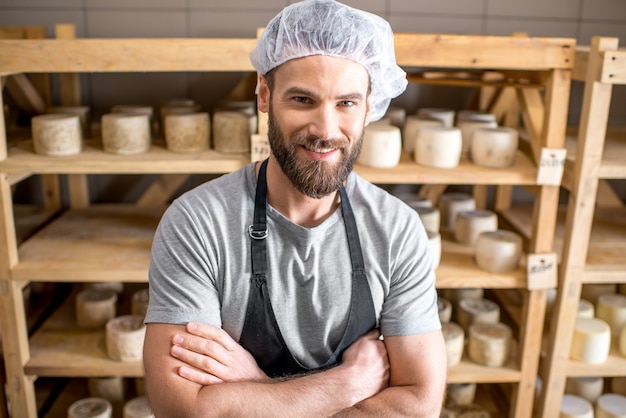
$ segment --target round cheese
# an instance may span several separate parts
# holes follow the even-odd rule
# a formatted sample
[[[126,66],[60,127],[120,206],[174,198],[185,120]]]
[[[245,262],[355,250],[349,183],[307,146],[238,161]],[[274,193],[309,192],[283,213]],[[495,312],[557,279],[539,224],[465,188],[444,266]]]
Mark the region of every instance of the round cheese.
[[[508,361],[511,353],[512,337],[512,332],[509,326],[502,323],[474,323],[469,328],[469,338],[468,353],[471,360],[479,364],[490,367],[501,367]]]
[[[72,403],[68,409],[68,418],[112,418],[112,404],[105,399],[93,397],[95,398],[84,398]]]
[[[423,126],[418,132],[415,143],[414,160],[418,164],[431,167],[442,168],[453,168],[459,165],[461,155],[462,143],[461,131],[457,128],[436,126]]]
[[[81,128],[81,133],[83,138],[89,137],[91,120],[90,121],[91,111],[89,106],[54,106],[46,108],[46,113],[51,114],[65,114],[74,115],[78,116]]]
[[[498,124],[494,121],[490,121],[466,119],[458,122],[457,127],[461,130],[462,140],[463,141],[462,148],[462,158],[468,158],[472,147],[475,131],[479,128],[496,128]]]
[[[152,106],[132,105],[115,105],[110,108],[110,113],[136,113],[143,114],[149,116],[149,118],[153,118],[154,114],[154,110]]]
[[[454,232],[455,240],[463,244],[474,246],[481,232],[492,231],[496,231],[498,228],[498,220],[497,215],[495,212],[488,210],[471,210],[458,212],[456,219]]]
[[[161,106],[159,110],[160,126],[164,132],[165,120],[166,115],[179,114],[196,113],[201,111],[201,107],[192,100],[186,99],[181,99],[177,100],[172,100]]]
[[[501,168],[508,167],[514,164],[516,154],[518,147],[518,133],[516,129],[505,127],[489,127],[483,126],[474,130],[472,136],[470,154],[471,160],[477,165],[492,168]]]
[[[447,127],[452,127],[454,124],[455,115],[455,111],[451,109],[443,108],[419,108],[416,115],[424,118],[435,119],[439,120]]]
[[[433,207],[414,207],[413,209],[417,212],[423,225],[426,230],[434,233],[438,233],[440,229],[441,218],[440,217],[440,209]]]
[[[165,136],[166,146],[168,150],[176,152],[196,152],[205,150],[209,148],[210,134],[210,121],[209,114],[201,112],[199,113],[193,113],[174,115],[168,115],[164,117],[165,125]]]
[[[144,396],[140,396],[127,401],[123,408],[123,418],[153,418],[155,414],[153,414],[147,398]]]
[[[387,110],[384,117],[389,118],[391,125],[395,126],[401,129],[404,126],[406,117],[406,110],[403,108],[395,106],[390,106]]]
[[[439,233],[428,231],[426,231],[428,238],[429,248],[432,260],[432,268],[436,269],[440,266],[442,248],[441,237]]]
[[[473,110],[468,110],[464,109],[460,110],[456,113],[457,126],[460,122],[470,120],[474,121],[478,121],[497,122],[496,117],[493,113],[481,111]]]
[[[33,141],[33,145],[35,153],[49,156],[64,156],[77,154],[81,152],[82,148],[82,132],[79,117],[75,115],[63,114],[43,114],[35,116],[31,119],[31,126]]]
[[[615,293],[608,293],[599,295],[596,306],[596,317],[603,320],[608,323],[611,328],[612,337],[618,337],[626,324],[626,296]]]
[[[441,224],[442,228],[454,231],[456,224],[456,219],[459,213],[463,211],[470,211],[476,209],[476,203],[474,198],[468,194],[456,192],[449,192],[441,195],[438,202],[438,206],[441,216]]]
[[[256,114],[256,104],[255,100],[226,100],[221,102],[215,107],[215,111],[237,111],[243,113],[247,115],[252,116]]]
[[[365,128],[362,143],[362,149],[357,161],[362,165],[377,168],[389,168],[394,167],[399,164],[402,149],[401,132],[398,127],[391,125],[370,124]]]
[[[106,342],[107,354],[111,359],[124,362],[129,361],[140,361],[143,357],[143,345],[145,337],[145,326],[143,323],[144,318],[136,315],[124,315],[109,320],[106,325]]]
[[[608,393],[600,396],[596,403],[595,414],[595,418],[626,418],[626,397],[618,394]]]
[[[577,311],[577,317],[582,318],[594,318],[595,316],[595,310],[594,305],[590,302],[586,300],[580,298]]]
[[[414,115],[409,115],[406,119],[402,132],[403,150],[409,153],[413,153],[415,149],[415,145],[420,129],[425,126],[444,126],[443,121],[436,119],[432,119],[421,117]]]
[[[477,386],[476,383],[458,383],[454,384],[447,384],[446,406],[451,407],[458,405],[469,405],[474,403],[475,399],[476,390]]]
[[[104,151],[111,153],[125,155],[137,154],[145,152],[150,148],[151,140],[151,133],[149,117],[147,115],[136,113],[110,113],[102,116],[102,143]]]
[[[487,299],[463,299],[458,302],[457,316],[457,320],[464,330],[468,330],[470,326],[475,323],[489,323],[494,324],[500,322],[500,307],[494,302]]]
[[[103,398],[113,403],[122,402],[124,399],[124,381],[122,377],[117,376],[113,377],[94,377],[88,378],[88,383],[89,393],[91,397]]]
[[[604,378],[600,377],[569,377],[566,381],[565,393],[578,396],[583,398],[594,404],[604,391]]]
[[[241,153],[250,151],[250,120],[251,116],[235,111],[218,111],[213,114],[213,122],[212,126],[213,132],[213,148],[217,151],[227,153]]]
[[[444,298],[439,297],[437,301],[438,307],[438,315],[441,323],[445,323],[450,322],[452,314],[452,306],[451,302]]]
[[[464,331],[460,326],[452,322],[449,322],[442,324],[442,331],[446,345],[447,361],[447,366],[450,367],[459,363],[460,363],[463,354],[464,340]]]
[[[78,326],[84,328],[97,328],[104,327],[107,322],[116,315],[116,310],[117,294],[111,290],[105,289],[88,289],[80,291],[77,295],[75,303],[76,319]]]
[[[571,359],[591,364],[603,363],[607,358],[609,353],[611,342],[611,334],[609,325],[604,321],[594,318],[577,318],[575,324],[570,351],[570,355]]]
[[[131,300],[131,314],[143,317],[145,317],[147,312],[149,301],[149,288],[145,288],[137,291],[133,293]]]
[[[522,239],[519,234],[509,231],[500,229],[495,231],[482,232],[478,237],[475,246],[475,261],[478,267],[492,273],[505,273],[510,272],[518,268],[521,259],[522,251]]]
[[[585,399],[575,395],[565,394],[562,399],[560,413],[560,418],[594,418],[593,407],[590,402]]]

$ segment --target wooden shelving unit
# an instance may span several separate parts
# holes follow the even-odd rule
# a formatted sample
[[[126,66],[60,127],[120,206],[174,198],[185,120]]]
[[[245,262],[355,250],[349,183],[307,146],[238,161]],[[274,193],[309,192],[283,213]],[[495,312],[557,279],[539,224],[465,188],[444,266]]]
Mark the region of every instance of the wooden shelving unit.
[[[582,286],[586,283],[626,283],[626,208],[622,202],[617,207],[607,208],[596,207],[599,187],[602,181],[609,179],[626,180],[626,129],[609,130],[607,126],[613,85],[626,83],[626,50],[618,49],[618,38],[593,37],[590,46],[577,48],[573,78],[584,83],[585,88],[579,127],[568,136],[566,143],[568,151],[563,185],[570,193],[564,222],[559,228],[559,244],[562,250],[559,272],[559,290],[555,303],[547,345],[548,349],[541,368],[544,389],[539,406],[540,416],[546,418],[558,416],[567,377],[578,376],[626,376],[626,359],[618,353],[615,341],[608,359],[605,363],[592,365],[570,360],[570,348]]]
[[[50,317],[30,339],[25,331],[25,315],[20,290],[31,281],[57,282],[114,281],[146,283],[151,240],[163,207],[146,207],[142,205],[94,205],[68,210],[21,245],[17,245],[10,186],[25,173],[52,174],[161,174],[202,173],[219,174],[236,170],[249,162],[249,155],[223,155],[212,150],[192,155],[171,153],[157,143],[146,154],[125,157],[105,154],[97,141],[87,141],[83,152],[75,156],[51,158],[34,154],[29,139],[8,147],[4,121],[0,120],[0,241],[0,297],[3,331],[11,337],[3,340],[9,380],[9,395],[14,417],[33,417],[37,415],[33,380],[39,376],[141,376],[141,364],[116,364],[105,358],[101,347],[102,333],[76,331],[66,306]],[[559,150],[564,148],[570,74],[574,59],[575,42],[571,39],[396,34],[396,53],[399,64],[407,68],[453,69],[501,71],[514,81],[495,87],[514,89],[519,98],[530,145],[529,150],[520,150],[514,167],[497,170],[485,169],[464,161],[455,170],[436,169],[419,166],[405,154],[399,166],[389,169],[374,169],[356,165],[356,172],[374,183],[455,184],[507,187],[522,185],[532,189],[535,197],[525,251],[527,256],[552,254],[560,177],[546,182],[542,176],[542,150]],[[137,72],[142,71],[219,71],[252,72],[247,53],[254,47],[255,39],[88,39],[78,40],[60,39],[33,41],[0,41],[0,76],[21,73]],[[523,295],[519,315],[519,331],[516,336],[517,354],[506,367],[492,368],[480,366],[466,359],[449,370],[448,382],[505,383],[514,387],[508,413],[510,417],[531,417],[540,347],[547,288],[555,284],[556,270],[548,271],[547,279],[536,278],[523,267],[509,274],[491,274],[477,268],[468,249],[447,239],[437,277],[438,288],[481,287],[493,289],[519,289]],[[505,192],[498,200],[498,210],[508,209]],[[449,84],[464,85],[452,79]]]

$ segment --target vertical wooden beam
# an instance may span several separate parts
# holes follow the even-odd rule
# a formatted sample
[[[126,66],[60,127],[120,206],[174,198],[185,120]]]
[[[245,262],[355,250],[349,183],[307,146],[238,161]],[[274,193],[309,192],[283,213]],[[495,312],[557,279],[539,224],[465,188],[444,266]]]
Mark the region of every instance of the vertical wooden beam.
[[[46,107],[52,105],[52,93],[51,78],[50,74],[44,73],[39,73],[37,74],[31,74],[30,78],[33,85],[42,99]],[[33,27],[25,27],[24,36],[27,39],[43,39],[47,38],[47,28],[44,26],[37,26]]]
[[[79,75],[75,73],[63,73],[59,75],[60,89],[61,105],[68,106],[77,106],[81,104],[80,89],[80,82]],[[59,39],[76,39],[75,25],[71,24],[57,24],[55,27],[55,36]]]

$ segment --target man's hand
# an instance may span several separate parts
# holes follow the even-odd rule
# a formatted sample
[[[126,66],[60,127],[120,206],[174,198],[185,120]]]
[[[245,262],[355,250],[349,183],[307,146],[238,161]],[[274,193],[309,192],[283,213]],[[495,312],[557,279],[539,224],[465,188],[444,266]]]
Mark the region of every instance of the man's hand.
[[[199,323],[188,323],[185,328],[188,334],[176,334],[172,339],[171,355],[190,366],[180,366],[178,373],[181,377],[204,386],[225,382],[235,382],[270,381],[269,377],[259,368],[253,356],[236,342],[221,328]]]

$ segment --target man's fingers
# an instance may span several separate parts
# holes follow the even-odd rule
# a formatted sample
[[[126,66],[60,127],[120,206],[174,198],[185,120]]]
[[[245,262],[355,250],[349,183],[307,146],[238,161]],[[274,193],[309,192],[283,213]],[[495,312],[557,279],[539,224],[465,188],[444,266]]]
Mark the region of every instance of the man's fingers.
[[[215,375],[220,375],[224,369],[224,365],[218,360],[212,357],[187,349],[183,346],[173,345],[170,351],[172,356],[197,369],[205,373],[209,373]]]
[[[206,386],[218,383],[222,383],[224,381],[211,374],[200,371],[188,366],[181,366],[178,370],[178,374],[182,377],[190,381],[194,382],[203,386]]]
[[[174,351],[178,348],[196,354],[196,365],[200,358],[208,358],[218,362],[224,362],[224,360],[228,354],[226,349],[218,342],[205,338],[187,334],[176,334],[172,340],[172,354],[175,358]]]
[[[231,352],[238,347],[238,343],[236,342],[221,328],[201,323],[191,322],[186,325],[186,330],[191,334],[218,343]]]

